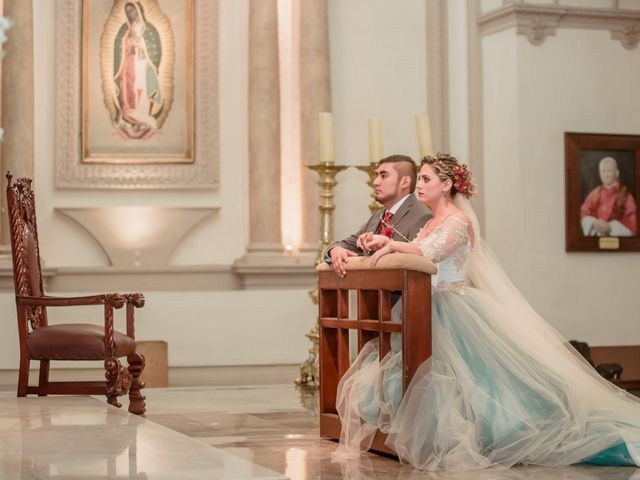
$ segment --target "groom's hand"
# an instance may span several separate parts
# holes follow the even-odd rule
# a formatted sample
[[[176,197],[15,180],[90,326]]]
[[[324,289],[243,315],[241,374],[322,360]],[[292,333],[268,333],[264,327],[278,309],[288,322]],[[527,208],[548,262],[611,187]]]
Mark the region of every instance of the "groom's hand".
[[[332,260],[331,266],[338,276],[342,278],[346,275],[346,262],[349,257],[353,256],[357,256],[357,253],[351,251],[344,248],[344,247],[337,246],[332,248],[330,252],[330,256]]]

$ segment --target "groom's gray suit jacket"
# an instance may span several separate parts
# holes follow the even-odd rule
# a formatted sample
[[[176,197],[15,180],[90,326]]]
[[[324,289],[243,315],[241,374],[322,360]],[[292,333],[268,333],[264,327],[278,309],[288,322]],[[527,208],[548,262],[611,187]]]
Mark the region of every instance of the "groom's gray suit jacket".
[[[432,216],[430,210],[416,198],[415,194],[410,194],[392,218],[390,224],[404,236],[409,240],[414,239],[420,229]],[[336,242],[329,246],[325,252],[324,257],[325,262],[331,263],[330,250],[337,246],[341,246],[360,255],[369,255],[371,252],[366,252],[358,248],[356,244],[357,239],[362,233],[369,232],[376,232],[383,216],[385,210],[383,209],[374,213],[369,219],[358,231],[347,238],[341,241]],[[405,241],[395,230],[392,236],[392,240]]]

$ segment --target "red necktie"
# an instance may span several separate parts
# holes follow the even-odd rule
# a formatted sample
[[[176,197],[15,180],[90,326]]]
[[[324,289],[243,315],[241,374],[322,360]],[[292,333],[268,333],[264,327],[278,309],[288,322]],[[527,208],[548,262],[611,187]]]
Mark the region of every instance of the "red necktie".
[[[387,211],[384,216],[383,220],[379,223],[378,229],[376,233],[387,236],[387,237],[391,238],[393,234],[393,229],[388,225],[393,216],[393,212]]]

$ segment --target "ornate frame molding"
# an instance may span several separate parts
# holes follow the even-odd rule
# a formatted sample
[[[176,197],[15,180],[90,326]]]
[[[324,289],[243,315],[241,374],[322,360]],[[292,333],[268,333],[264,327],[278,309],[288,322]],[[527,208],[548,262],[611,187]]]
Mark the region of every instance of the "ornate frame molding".
[[[56,5],[56,78],[57,82],[55,159],[56,165],[55,183],[57,188],[147,189],[199,188],[216,189],[219,185],[218,58],[218,0],[195,0],[195,54],[194,91],[195,119],[194,162],[189,164],[98,164],[82,163],[81,139],[82,59],[82,0],[57,0]]]
[[[558,28],[566,28],[610,30],[612,39],[620,41],[623,47],[630,50],[636,48],[640,40],[640,11],[624,10],[613,8],[597,8],[565,7],[557,5],[533,5],[520,3],[505,6],[480,16],[478,20],[482,35],[486,35],[515,27],[518,35],[525,35],[533,45],[541,45],[548,36],[553,36]]]

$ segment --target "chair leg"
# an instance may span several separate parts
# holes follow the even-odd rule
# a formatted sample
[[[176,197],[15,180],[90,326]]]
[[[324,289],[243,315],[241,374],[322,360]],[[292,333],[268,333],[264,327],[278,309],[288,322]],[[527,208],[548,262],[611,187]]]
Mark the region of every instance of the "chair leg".
[[[138,353],[133,353],[127,357],[128,365],[129,363],[128,369],[132,377],[132,381],[129,393],[129,412],[138,415],[142,415],[146,412],[145,397],[139,392],[144,387],[144,383],[140,381],[140,377],[145,365],[145,359],[143,355]]]
[[[19,373],[17,391],[17,397],[25,397],[27,394],[27,390],[29,379],[29,370],[30,362],[27,356],[21,356],[19,369]]]
[[[113,358],[109,358],[104,361],[105,377],[107,381],[107,392],[106,394],[108,403],[117,407],[121,407],[121,403],[118,400],[118,395],[120,388],[118,384],[119,380],[121,365],[117,359]]]
[[[48,395],[44,391],[48,385],[49,381],[50,364],[50,360],[40,360],[39,383],[39,391],[38,396],[44,396]]]

